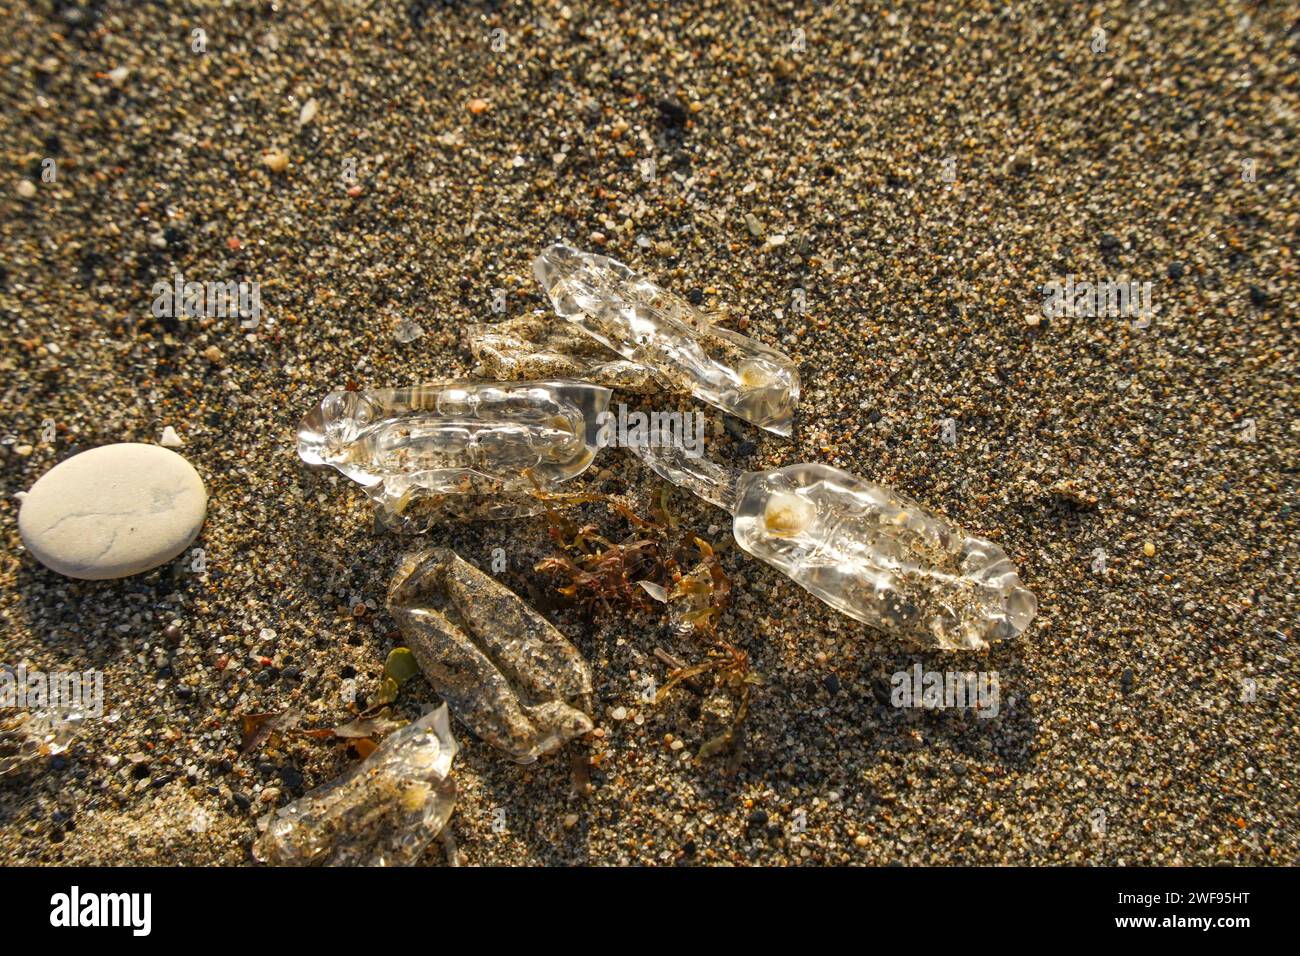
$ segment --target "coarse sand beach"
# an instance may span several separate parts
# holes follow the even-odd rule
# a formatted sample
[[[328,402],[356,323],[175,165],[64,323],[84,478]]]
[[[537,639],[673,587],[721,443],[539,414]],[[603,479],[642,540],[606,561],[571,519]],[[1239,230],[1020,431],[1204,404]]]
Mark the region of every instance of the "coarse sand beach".
[[[297,731],[338,726],[376,697],[387,654],[403,642],[383,598],[400,556],[414,545],[444,546],[485,570],[501,548],[501,580],[537,608],[583,652],[596,682],[593,732],[524,767],[457,727],[457,807],[429,865],[1293,864],[1300,853],[1297,777],[1297,244],[1300,240],[1300,19],[1288,4],[1106,3],[386,2],[0,3],[0,319],[0,665],[103,674],[104,714],[83,724],[69,748],[0,776],[0,864],[249,865],[258,818],[337,776],[359,758],[344,747]],[[717,634],[747,655],[756,683],[738,746],[716,757],[696,756],[718,723],[706,691],[679,684],[657,705],[643,691],[704,652],[662,609],[571,605],[533,565],[555,550],[543,518],[440,527],[417,539],[376,530],[363,490],[336,472],[309,470],[296,456],[296,423],[329,390],[403,385],[471,374],[465,326],[550,309],[530,260],[556,238],[620,259],[799,364],[803,387],[792,441],[711,412],[707,456],[739,470],[820,461],[895,488],[1006,548],[1040,607],[1026,634],[980,655],[919,650],[843,616],[732,544],[729,516],[677,489],[667,499],[678,519],[718,549],[733,590]],[[74,453],[114,442],[157,442],[170,426],[208,489],[208,518],[192,551],[154,571],[115,581],[73,581],[40,566],[18,536],[20,495]],[[260,318],[155,316],[155,284],[183,280],[257,283]],[[976,671],[996,683],[996,703],[983,709],[895,707],[896,675]],[[1148,315],[1045,314],[1044,283],[1148,282]],[[663,484],[626,452],[610,448],[576,484],[650,511]],[[284,713],[298,725],[240,750],[249,715]],[[420,677],[402,687],[396,716],[413,719],[439,698]],[[627,524],[591,505],[586,513],[617,538]]]

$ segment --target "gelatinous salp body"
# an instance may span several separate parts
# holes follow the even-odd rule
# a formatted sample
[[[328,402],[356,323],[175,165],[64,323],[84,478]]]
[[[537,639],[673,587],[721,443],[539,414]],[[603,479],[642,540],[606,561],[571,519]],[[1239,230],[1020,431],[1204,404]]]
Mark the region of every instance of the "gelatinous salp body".
[[[427,680],[450,706],[455,716],[482,739],[522,762],[530,761],[593,729],[588,713],[592,683],[588,667],[576,648],[551,624],[506,587],[448,549],[433,548],[404,557],[389,587],[388,606]]]
[[[799,393],[798,369],[788,356],[744,335],[714,326],[685,299],[668,291],[614,259],[558,244],[546,248],[533,262],[534,274],[546,291],[556,312],[623,358],[653,370],[658,378],[714,406],[782,436],[790,435]]]
[[[549,490],[587,470],[598,450],[599,414],[608,408],[611,390],[585,382],[556,380],[517,383],[449,381],[402,388],[331,392],[302,421],[298,430],[298,455],[308,464],[332,466],[365,487],[385,523],[399,526],[432,515],[421,510],[427,504],[463,496],[472,500],[456,502],[460,516],[505,517],[537,511],[526,495],[534,489]]]
[[[739,474],[704,458],[693,458],[675,446],[645,446],[630,449],[663,478],[733,513],[733,535],[740,548],[772,565],[841,613],[918,643],[944,649],[984,649],[992,642],[1016,637],[1026,629],[1036,614],[1037,598],[1021,584],[1016,567],[996,543],[967,533],[899,493],[828,465],[804,463],[773,470]]]
[[[265,816],[259,823],[263,831],[253,845],[254,858],[271,865],[408,866],[419,862],[429,842],[442,830],[454,809],[456,790],[450,768],[458,748],[451,731],[447,707],[443,706],[391,734],[367,758],[336,779]]]
[[[740,477],[732,530],[739,547],[777,568],[837,610],[876,627],[942,649],[984,649],[991,642],[1016,637],[1030,624],[1038,608],[1035,596],[1021,585],[1017,570],[1001,547],[986,539],[968,534],[899,493],[824,464],[798,464],[771,471],[745,473]]]

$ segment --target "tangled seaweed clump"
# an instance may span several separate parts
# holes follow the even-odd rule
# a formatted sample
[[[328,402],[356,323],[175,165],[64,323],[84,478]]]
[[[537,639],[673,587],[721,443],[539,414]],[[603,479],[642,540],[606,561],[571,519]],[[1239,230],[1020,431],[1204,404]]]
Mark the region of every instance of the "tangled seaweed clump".
[[[551,536],[561,550],[535,565],[538,571],[558,578],[557,592],[585,607],[628,608],[644,612],[659,603],[669,605],[674,631],[702,643],[703,659],[687,665],[660,651],[673,668],[655,696],[655,704],[662,704],[674,688],[684,685],[707,698],[727,716],[722,730],[703,744],[697,756],[710,757],[732,750],[740,739],[742,725],[748,714],[753,686],[759,682],[746,653],[718,636],[719,627],[730,603],[732,585],[716,550],[704,538],[683,529],[668,507],[668,486],[664,486],[652,518],[641,517],[618,498],[603,495],[551,496],[571,503],[594,501],[602,503],[633,525],[636,530],[622,541],[611,541],[591,523],[581,524],[550,507],[545,511]],[[713,682],[711,688],[702,686],[701,679]]]

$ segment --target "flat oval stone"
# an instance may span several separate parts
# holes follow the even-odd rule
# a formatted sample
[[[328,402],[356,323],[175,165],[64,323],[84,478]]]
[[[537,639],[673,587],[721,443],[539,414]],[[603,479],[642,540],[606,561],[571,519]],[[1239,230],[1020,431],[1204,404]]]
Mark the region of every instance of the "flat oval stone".
[[[142,443],[119,443],[88,450],[65,460],[41,477],[23,500],[19,516],[19,531],[26,546],[43,565],[68,577],[94,580],[119,578],[146,571],[170,561],[186,549],[197,536],[205,518],[207,497],[203,481],[187,460],[166,448]]]

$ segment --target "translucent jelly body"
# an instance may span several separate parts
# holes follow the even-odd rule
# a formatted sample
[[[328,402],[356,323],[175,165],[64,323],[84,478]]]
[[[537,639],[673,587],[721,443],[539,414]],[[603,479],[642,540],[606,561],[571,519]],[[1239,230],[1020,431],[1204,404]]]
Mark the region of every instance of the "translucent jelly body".
[[[593,729],[585,709],[593,685],[588,667],[575,647],[544,618],[503,585],[450,550],[435,548],[405,556],[390,585],[388,606],[426,678],[461,721],[483,739],[524,763],[532,760]]]
[[[332,781],[262,818],[263,832],[252,848],[256,860],[273,865],[410,866],[419,862],[428,843],[442,830],[454,809],[456,792],[450,769],[458,749],[451,728],[446,704],[387,737],[373,753]]]
[[[984,649],[989,642],[1019,636],[1033,619],[1037,604],[1034,595],[1022,586],[1015,567],[1001,548],[987,539],[968,535],[898,493],[823,464],[799,464],[772,471],[747,473],[740,477],[734,515],[734,538],[743,549],[774,566],[837,610],[881,629],[945,649]]]
[[[558,244],[545,249],[534,261],[534,274],[546,290],[557,313],[624,358],[652,369],[661,380],[678,386],[706,402],[775,433],[789,436],[800,389],[797,369],[789,357],[741,334],[715,327],[683,298],[671,293],[613,259]]]
[[[517,481],[526,468],[544,485],[574,477],[589,465],[595,453],[596,416],[608,406],[610,390],[584,383],[559,381],[527,383],[445,383],[394,389],[331,392],[303,421],[298,430],[299,454],[308,463],[330,465],[367,487],[397,477],[415,480],[427,488],[453,492],[467,471],[508,482]]]

